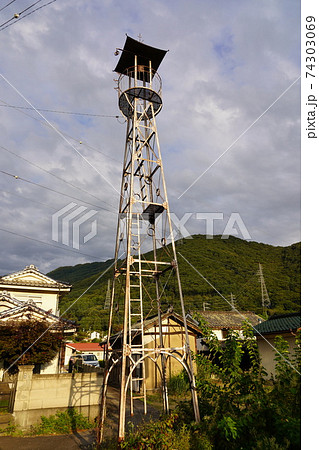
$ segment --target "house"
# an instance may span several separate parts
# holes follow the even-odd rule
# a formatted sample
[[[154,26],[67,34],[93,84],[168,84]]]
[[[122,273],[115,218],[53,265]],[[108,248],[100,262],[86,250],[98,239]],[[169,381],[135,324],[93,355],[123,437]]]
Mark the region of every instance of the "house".
[[[13,320],[40,320],[44,319],[51,324],[52,329],[63,329],[64,334],[69,335],[73,334],[76,330],[75,323],[59,318],[59,301],[62,296],[71,291],[71,285],[54,280],[46,275],[42,274],[35,265],[30,265],[21,271],[0,277],[0,324],[6,321]],[[51,363],[35,368],[40,373],[59,373],[64,364],[64,347],[62,347],[59,353]]]
[[[59,317],[48,311],[46,311],[36,305],[32,300],[27,301],[22,301],[13,297],[7,292],[5,291],[0,294],[0,325],[8,321],[39,320],[44,320],[49,323],[51,330],[63,330],[64,335],[72,335],[76,330],[75,324],[72,322]],[[60,351],[53,360],[49,363],[37,366],[35,372],[47,374],[58,373],[62,370],[64,361],[64,355],[65,349],[63,344]],[[3,371],[3,362],[0,362],[0,372]]]
[[[289,352],[292,354],[295,347],[295,342],[296,334],[301,327],[301,313],[292,313],[290,314],[276,315],[265,321],[255,326],[254,333],[257,340],[262,365],[266,370],[269,377],[275,374],[275,339],[277,336],[281,336],[289,343]]]
[[[196,311],[196,314],[198,314],[206,321],[207,325],[217,337],[219,341],[224,342],[229,331],[232,330],[238,332],[240,338],[244,337],[242,332],[243,322],[246,321],[254,327],[265,319],[263,319],[254,313],[249,311],[237,311],[233,310],[227,311],[214,311],[207,310],[203,311]],[[199,338],[197,344],[198,351],[205,351],[209,349],[204,343],[201,338]],[[188,317],[193,318],[195,311]]]
[[[100,333],[96,331],[92,331],[94,332],[91,332],[90,337],[91,340],[96,339],[100,339]]]
[[[54,280],[46,275],[42,274],[35,265],[30,265],[21,271],[0,277],[0,291],[6,291],[14,298],[26,302],[31,300],[40,308],[46,311],[50,311],[55,315],[59,316],[59,302],[60,298],[71,290],[72,286],[67,283]]]
[[[164,348],[177,349],[183,347],[185,339],[184,322],[182,316],[174,312],[168,312],[162,315],[162,324]],[[144,333],[144,349],[154,349],[160,347],[158,321],[158,315],[146,319],[143,323]],[[161,383],[161,379],[154,363],[150,358],[145,358],[145,368],[146,390],[153,390],[159,388]],[[196,341],[201,334],[201,330],[192,322],[188,320],[187,325],[191,352],[197,353]],[[167,377],[169,378],[173,375],[180,373],[182,370],[182,366],[174,357],[169,357],[167,367]],[[110,338],[110,344],[113,350],[122,349],[122,332],[120,332]],[[134,324],[134,336],[132,340],[132,345],[137,344],[141,345],[141,332],[137,331],[141,328],[141,323]],[[112,379],[113,384],[119,382],[119,366],[114,372]],[[104,348],[106,345],[106,341],[99,344]]]
[[[103,348],[98,344],[100,343],[94,343],[84,342],[78,343],[68,342],[65,346],[65,354],[64,365],[67,366],[69,362],[70,357],[75,353],[91,353],[95,355],[96,355],[98,360],[103,360],[104,356],[104,352]]]

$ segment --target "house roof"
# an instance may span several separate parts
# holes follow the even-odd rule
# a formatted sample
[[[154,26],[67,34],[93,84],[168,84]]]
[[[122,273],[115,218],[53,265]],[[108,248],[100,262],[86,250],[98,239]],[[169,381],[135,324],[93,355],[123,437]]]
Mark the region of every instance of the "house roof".
[[[290,314],[285,314],[272,317],[266,321],[255,326],[256,331],[254,331],[254,335],[262,334],[262,335],[266,334],[270,334],[284,332],[295,331],[301,327],[301,313],[292,313]]]
[[[177,323],[182,326],[184,325],[183,317],[176,313],[168,311],[161,316],[163,323],[167,319],[173,319]],[[144,326],[144,331],[145,331],[155,326],[158,322],[158,316],[156,315],[144,320],[143,324]],[[202,332],[198,326],[191,320],[187,320],[188,331],[189,329],[196,334],[202,335]],[[122,330],[111,337],[111,342],[118,339],[122,336]],[[141,329],[141,322],[134,324],[134,330]],[[101,345],[105,345],[107,341],[104,341],[99,344]],[[163,326],[167,326],[166,324]],[[139,334],[139,332],[136,333]]]
[[[55,290],[70,291],[72,286],[68,283],[56,281],[40,272],[37,267],[31,264],[24,269],[20,271],[0,277],[0,288],[4,289],[6,288],[10,289],[14,286],[21,288],[33,287],[37,287],[43,289]]]
[[[174,312],[167,312],[163,314],[162,315],[162,321],[164,321],[169,318],[175,320],[179,325],[184,326],[184,322],[182,316]],[[157,316],[153,316],[148,319],[144,321],[144,330],[146,330],[152,327],[156,324],[158,323],[158,316],[156,315]],[[189,329],[191,329],[197,333],[202,333],[198,326],[193,323],[192,321],[188,320],[187,319],[187,324]],[[136,324],[136,328],[141,328],[141,324],[139,323],[140,324]]]
[[[207,311],[196,311],[196,313],[200,314],[206,321],[209,327],[213,329],[229,329],[238,330],[242,329],[243,322],[246,320],[254,327],[258,324],[264,320],[260,317],[254,313],[249,311]],[[194,310],[192,314],[193,316]]]
[[[24,302],[13,297],[11,297],[10,293],[6,292],[8,291],[2,291],[4,292],[0,292],[0,306],[4,304],[5,304],[8,309],[10,309],[13,307],[15,307],[23,305],[26,302]]]
[[[7,321],[12,320],[26,320],[30,319],[43,320],[43,319],[54,324],[53,327],[63,327],[67,331],[76,331],[76,328],[74,322],[61,318],[55,315],[48,311],[46,311],[39,307],[31,300],[27,302],[25,301],[21,301],[12,297],[7,293],[0,293],[0,302],[3,301],[10,304],[11,307],[4,311],[0,312],[0,324]]]
[[[102,351],[101,346],[100,347],[99,343],[88,343],[84,342],[86,343],[67,343],[66,345],[71,348],[76,350],[77,351],[81,352],[85,352]]]

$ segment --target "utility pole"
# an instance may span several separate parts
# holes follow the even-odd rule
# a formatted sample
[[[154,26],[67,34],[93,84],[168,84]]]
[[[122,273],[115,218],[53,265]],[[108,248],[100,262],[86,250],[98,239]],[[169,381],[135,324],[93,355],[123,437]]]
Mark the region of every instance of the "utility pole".
[[[127,123],[118,220],[113,281],[111,295],[105,372],[102,393],[101,407],[98,431],[98,443],[102,442],[109,375],[115,366],[121,367],[118,433],[119,442],[124,440],[127,403],[129,398],[130,414],[134,415],[134,406],[136,398],[143,401],[145,415],[147,407],[145,361],[148,360],[155,364],[160,375],[164,413],[169,413],[168,394],[166,380],[166,370],[168,357],[175,357],[188,372],[191,389],[195,421],[200,420],[194,374],[179,269],[178,265],[158,134],[155,117],[162,110],[162,82],[157,70],[167,51],[146,45],[127,36],[124,48],[118,50],[122,52],[115,70],[119,75],[118,82],[119,107]],[[178,299],[182,313],[184,329],[181,349],[171,348],[167,333],[163,333],[161,298],[171,275],[177,279]],[[144,331],[145,309],[146,301],[156,311],[158,324],[153,348],[145,347]],[[123,311],[123,330],[117,337],[122,342],[118,349],[112,339],[112,329],[115,304],[119,304]]]
[[[108,279],[107,289],[106,294],[104,306],[105,311],[106,310],[110,308],[111,293],[110,284],[110,279]]]
[[[259,262],[259,269],[257,273],[258,274],[261,286],[261,291],[262,303],[263,313],[267,318],[267,308],[269,308],[271,304],[266,286],[266,285],[263,274],[262,266]]]
[[[233,311],[236,310],[235,303],[235,297],[231,292],[231,300],[230,298],[231,307]]]

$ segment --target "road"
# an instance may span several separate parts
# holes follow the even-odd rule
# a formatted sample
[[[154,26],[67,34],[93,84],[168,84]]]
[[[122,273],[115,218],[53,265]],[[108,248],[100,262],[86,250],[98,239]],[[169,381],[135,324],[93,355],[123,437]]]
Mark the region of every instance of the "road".
[[[89,431],[79,433],[75,432],[74,434],[66,435],[43,436],[25,437],[18,437],[4,436],[0,437],[0,450],[21,450],[19,449],[28,450],[67,450],[90,449],[94,449],[95,432]]]
[[[76,432],[66,435],[35,436],[29,437],[22,437],[0,436],[0,450],[67,450],[90,449],[95,449],[94,445],[96,436],[96,432],[89,429],[88,431]],[[118,390],[111,387],[109,388],[108,411],[106,418],[105,429],[105,436],[112,436],[116,439],[118,416]],[[152,407],[148,406],[148,416],[143,415],[143,403],[136,400],[133,418],[127,413],[126,424],[131,421],[135,425],[139,424],[144,420],[156,419],[160,416],[160,411]]]

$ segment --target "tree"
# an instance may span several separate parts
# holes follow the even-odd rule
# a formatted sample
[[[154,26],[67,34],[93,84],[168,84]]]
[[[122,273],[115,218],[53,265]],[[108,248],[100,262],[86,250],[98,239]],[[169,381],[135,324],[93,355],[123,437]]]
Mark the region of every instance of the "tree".
[[[197,365],[197,387],[201,418],[199,425],[193,421],[192,407],[189,401],[181,401],[173,414],[162,419],[159,423],[143,424],[142,428],[130,434],[121,447],[128,449],[159,449],[194,450],[200,449],[211,450],[265,450],[300,449],[300,346],[300,334],[296,334],[296,347],[292,356],[288,350],[288,343],[279,337],[275,343],[278,353],[276,357],[276,376],[271,381],[265,377],[266,373],[261,365],[257,343],[254,338],[252,328],[246,324],[243,326],[244,340],[235,331],[228,334],[225,342],[221,344],[205,323],[201,322],[200,325],[210,350],[210,356],[196,354],[195,358]],[[245,353],[249,363],[243,366],[242,357]]]
[[[44,364],[50,362],[55,357],[61,346],[63,337],[63,329],[50,328],[51,324],[45,320],[27,320],[15,321],[11,320],[0,324],[0,360],[4,360],[6,367],[10,367],[10,372],[15,372],[17,369],[17,364]]]
[[[206,340],[211,352],[210,357],[199,355],[195,357],[198,369],[197,384],[201,414],[203,419],[200,428],[217,450],[222,448],[235,449],[271,448],[278,449],[299,449],[300,442],[300,336],[296,336],[296,346],[294,354],[290,356],[288,349],[288,343],[279,337],[275,344],[279,352],[276,357],[276,377],[269,382],[265,377],[266,373],[261,364],[257,343],[253,335],[253,329],[246,323],[243,327],[244,340],[240,339],[237,333],[233,332],[229,333],[223,346],[212,333],[206,329]],[[243,368],[242,359],[244,351],[249,360],[248,368]]]

